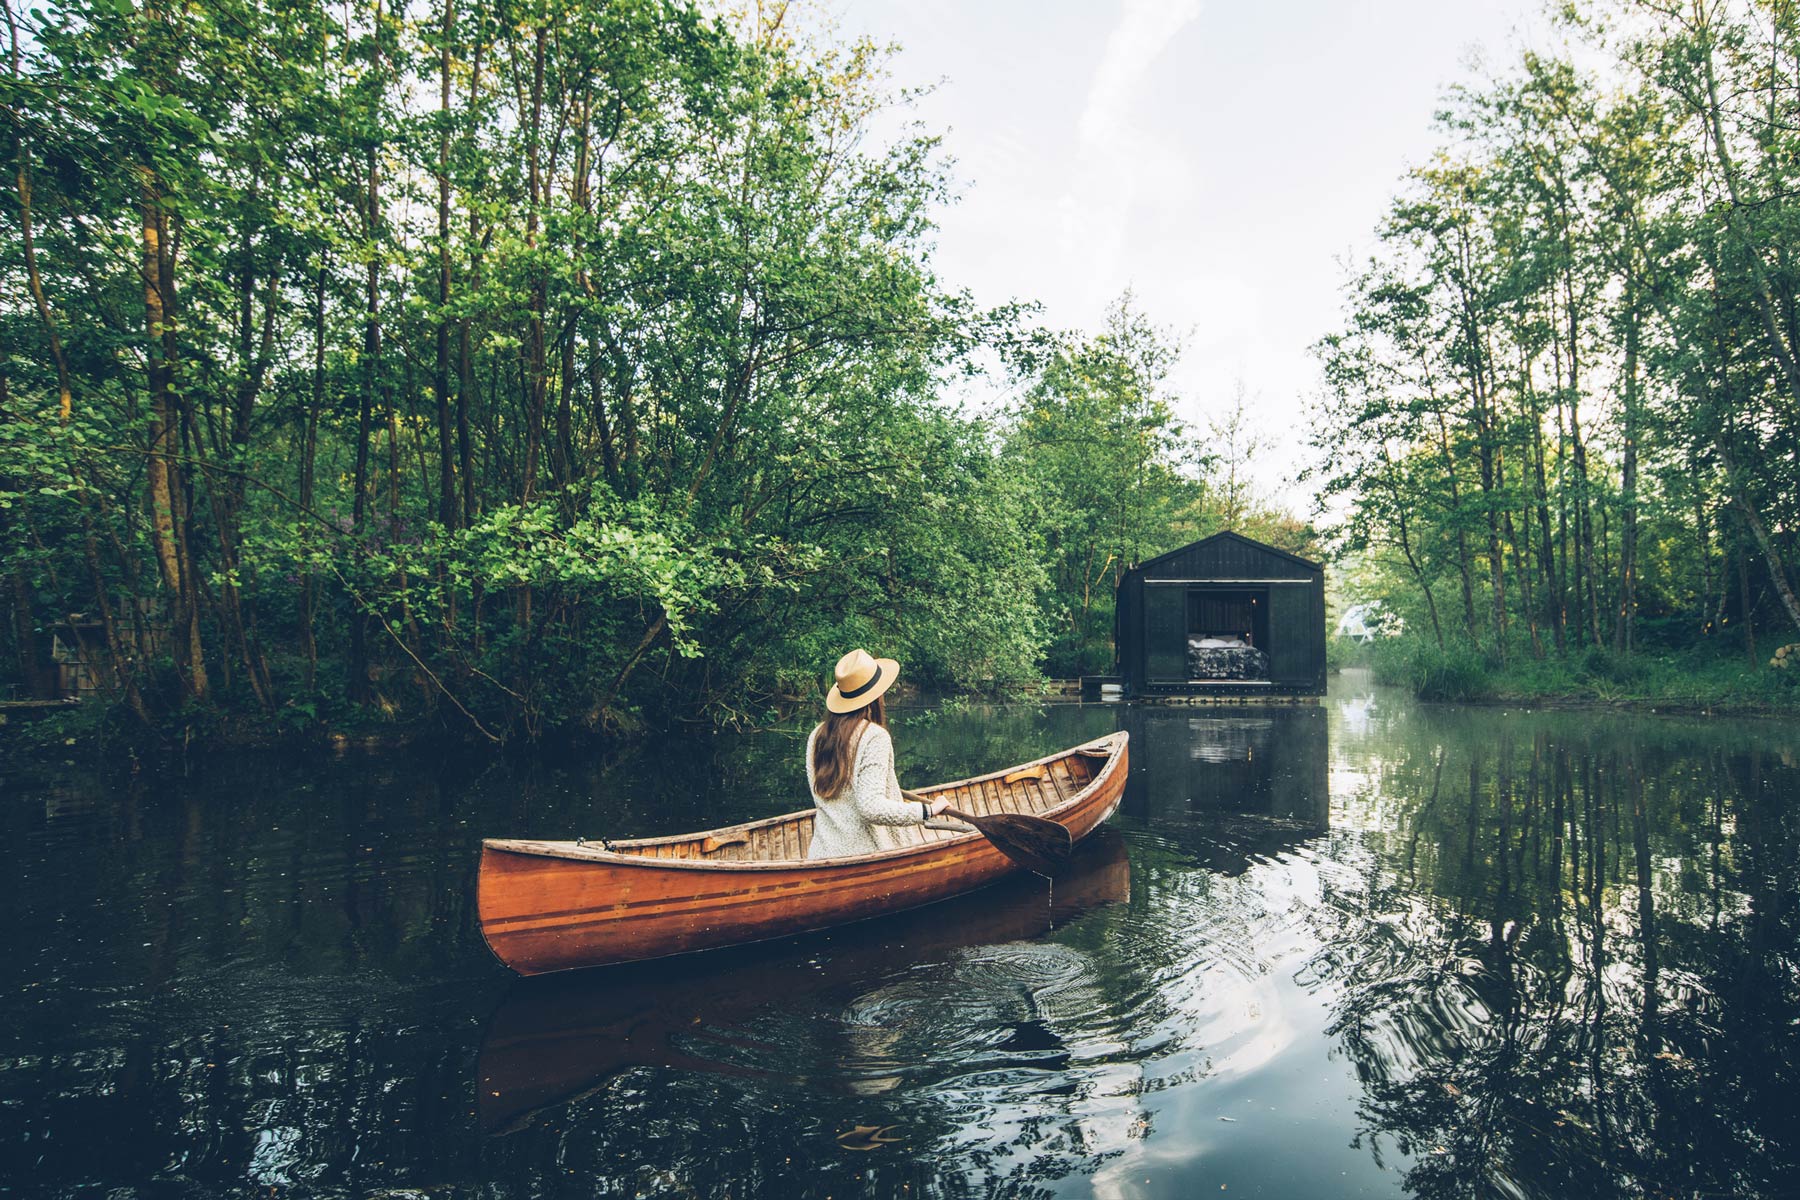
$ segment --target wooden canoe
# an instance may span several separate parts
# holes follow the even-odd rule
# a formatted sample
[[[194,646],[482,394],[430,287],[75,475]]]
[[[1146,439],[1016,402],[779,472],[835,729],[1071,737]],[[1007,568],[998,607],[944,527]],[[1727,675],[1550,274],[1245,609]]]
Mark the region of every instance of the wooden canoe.
[[[861,995],[924,965],[948,962],[970,947],[1034,940],[1094,909],[1130,901],[1130,867],[1122,837],[1103,827],[1086,838],[1053,882],[1022,871],[985,889],[936,905],[790,940],[777,947],[751,946],[704,955],[517,981],[488,1019],[477,1063],[477,1112],[483,1133],[508,1133],[528,1125],[536,1116],[589,1093],[620,1071],[641,1066],[763,1078],[782,1066],[747,1025],[776,1005],[805,1009],[827,996]]]
[[[978,832],[905,827],[896,831],[906,843],[878,853],[808,862],[814,810],[809,810],[693,834],[596,844],[563,841],[485,840],[479,874],[478,919],[487,944],[502,964],[525,975],[657,958],[800,934],[924,905],[968,892],[1019,869]],[[1042,816],[1065,826],[1077,842],[1117,810],[1128,774],[1127,734],[1118,732],[1060,753],[990,774],[919,790],[926,796],[949,796],[954,807],[976,814],[1011,812]]]

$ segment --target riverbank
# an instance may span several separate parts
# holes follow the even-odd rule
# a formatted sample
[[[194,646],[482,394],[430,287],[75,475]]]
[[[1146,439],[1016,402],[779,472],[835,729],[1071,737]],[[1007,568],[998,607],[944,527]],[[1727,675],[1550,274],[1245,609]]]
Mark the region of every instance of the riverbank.
[[[430,748],[562,754],[621,747],[660,731],[647,725],[627,732],[554,728],[492,742],[445,712],[390,719],[352,709],[333,714],[297,714],[287,720],[213,709],[189,713],[187,720],[152,729],[122,707],[92,701],[0,714],[0,761],[111,760],[124,763],[181,761],[209,752],[251,750],[284,752],[379,753]],[[1367,671],[1375,683],[1402,688],[1424,701],[1556,709],[1633,711],[1661,715],[1800,717],[1800,662],[1786,671],[1749,667],[1743,660],[1589,652],[1578,658],[1515,661],[1496,667],[1474,652],[1397,642],[1344,655],[1338,671]],[[912,694],[910,705],[949,712],[978,701],[1027,704],[1073,700],[1069,681],[1047,680],[991,692]]]
[[[1378,683],[1407,688],[1422,700],[1560,708],[1609,709],[1650,712],[1756,716],[1800,716],[1800,666],[1773,667],[1764,655],[1753,666],[1744,655],[1725,656],[1700,652],[1619,654],[1603,649],[1588,649],[1561,658],[1516,656],[1502,664],[1472,647],[1444,647],[1400,639],[1371,647],[1353,661],[1369,669]]]
[[[712,723],[688,720],[644,721],[600,727],[520,723],[501,737],[490,736],[450,710],[387,714],[342,703],[328,709],[287,707],[270,716],[223,707],[190,708],[155,726],[147,724],[123,705],[97,700],[0,707],[0,761],[45,762],[74,759],[139,763],[180,761],[218,751],[381,753],[434,749],[502,755],[565,755],[618,750],[655,737],[703,731],[749,733],[788,725],[806,708],[803,700],[790,696],[759,711],[757,720]],[[1042,680],[1024,684],[947,692],[897,685],[893,693],[903,711],[953,711],[976,702],[1038,702],[1071,698],[1071,681]]]
[[[148,725],[122,706],[93,700],[28,710],[0,711],[0,761],[105,760],[128,762],[177,761],[212,752],[250,750],[281,752],[392,752],[436,745],[452,748],[477,746],[480,740],[430,716],[388,721],[351,715],[340,721],[286,721],[215,709],[196,711],[158,726]],[[485,743],[497,749],[508,743]]]

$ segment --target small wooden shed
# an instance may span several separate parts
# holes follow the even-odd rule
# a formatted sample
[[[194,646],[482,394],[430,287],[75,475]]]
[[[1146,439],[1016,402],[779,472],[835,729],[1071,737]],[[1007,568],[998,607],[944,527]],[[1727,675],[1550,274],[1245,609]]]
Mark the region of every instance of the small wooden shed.
[[[72,613],[52,626],[51,662],[54,667],[58,699],[81,700],[110,691],[118,684],[114,674],[114,648],[109,646],[104,622],[85,613]],[[168,652],[167,626],[156,616],[150,598],[121,598],[113,605],[116,616],[114,630],[121,643],[117,648],[125,662],[137,667]]]
[[[81,614],[71,614],[68,619],[53,626],[52,659],[56,667],[58,698],[66,700],[82,700],[105,690],[105,678],[111,675],[105,659],[106,637],[101,621],[88,619]]]
[[[1222,532],[1144,562],[1123,574],[1115,599],[1116,670],[1126,696],[1180,695],[1323,695],[1326,684],[1326,621],[1323,566],[1233,532]]]

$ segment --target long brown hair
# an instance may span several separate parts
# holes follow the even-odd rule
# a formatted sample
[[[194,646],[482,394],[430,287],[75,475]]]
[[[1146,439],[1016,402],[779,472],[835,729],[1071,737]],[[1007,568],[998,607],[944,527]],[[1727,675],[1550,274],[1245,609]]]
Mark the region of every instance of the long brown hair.
[[[885,707],[881,696],[862,708],[845,714],[828,713],[818,729],[813,744],[813,781],[815,793],[824,798],[835,798],[848,786],[853,773],[854,759],[866,721],[885,728]]]

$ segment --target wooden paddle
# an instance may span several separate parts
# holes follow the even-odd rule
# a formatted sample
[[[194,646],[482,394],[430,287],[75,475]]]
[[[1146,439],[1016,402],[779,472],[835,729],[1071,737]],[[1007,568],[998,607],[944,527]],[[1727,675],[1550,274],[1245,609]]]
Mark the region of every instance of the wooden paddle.
[[[1070,858],[1074,846],[1067,828],[1045,818],[1011,813],[1000,813],[981,816],[946,807],[941,814],[972,826],[1004,854],[1022,867],[1042,875],[1051,876]],[[930,798],[903,791],[908,799],[930,803]]]

